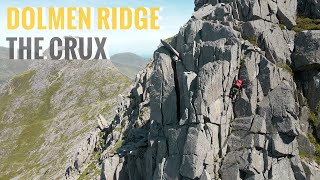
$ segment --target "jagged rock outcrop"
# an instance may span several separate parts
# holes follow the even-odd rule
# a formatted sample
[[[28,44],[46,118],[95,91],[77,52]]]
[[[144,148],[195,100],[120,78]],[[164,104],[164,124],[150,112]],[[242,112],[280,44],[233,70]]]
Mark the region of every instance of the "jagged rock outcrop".
[[[295,50],[292,56],[295,60],[293,64],[295,69],[299,72],[297,78],[302,88],[304,94],[308,101],[308,104],[313,111],[316,111],[317,107],[320,106],[319,101],[320,103],[320,95],[319,97],[320,89],[320,83],[319,85],[320,79],[320,30],[312,30],[310,31],[304,31],[299,33],[295,41]]]
[[[82,172],[90,160],[91,157],[90,157],[93,153],[98,142],[100,137],[99,136],[99,132],[100,132],[97,128],[96,130],[90,133],[88,137],[84,139],[80,144],[79,142],[78,148],[73,159],[71,159],[70,165],[67,169],[65,175],[66,178],[71,178],[75,171],[76,172]]]
[[[236,179],[320,179],[318,165],[305,161],[300,157],[299,146],[310,149],[309,156],[313,155],[314,147],[308,139],[309,123],[307,103],[303,99],[307,92],[301,92],[301,86],[290,67],[299,61],[292,55],[294,45],[295,33],[289,30],[295,23],[297,4],[295,0],[286,1],[230,0],[195,0],[195,12],[192,17],[172,40],[171,45],[180,53],[180,61],[174,61],[169,50],[160,45],[154,54],[154,61],[137,77],[135,86],[119,107],[118,114],[108,130],[104,151],[101,157],[102,165],[102,179],[129,179],[133,180],[166,179],[182,180],[195,179],[220,179],[225,180]],[[244,80],[245,89],[241,92],[241,96],[234,104],[228,95],[234,80],[239,78]],[[283,31],[279,26],[279,21],[289,28]],[[313,93],[315,86],[307,90]]]
[[[296,69],[301,71],[313,69],[320,69],[320,30],[312,30],[308,31],[304,31],[300,33],[299,34],[295,41],[295,52],[293,55],[294,60],[295,58],[294,65]]]

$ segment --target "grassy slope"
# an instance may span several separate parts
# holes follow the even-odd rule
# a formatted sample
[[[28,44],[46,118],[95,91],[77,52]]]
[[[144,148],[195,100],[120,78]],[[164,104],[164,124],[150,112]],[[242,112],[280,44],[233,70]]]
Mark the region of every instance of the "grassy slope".
[[[45,140],[44,135],[60,109],[53,109],[52,98],[63,91],[64,84],[60,78],[56,80],[38,95],[34,95],[33,91],[30,88],[30,83],[36,71],[28,71],[14,78],[11,82],[10,86],[13,90],[11,94],[6,93],[0,96],[0,131],[10,129],[16,132],[14,136],[0,142],[0,147],[5,154],[0,158],[1,162],[0,169],[0,179],[8,179],[23,174],[24,178],[30,177],[33,173],[37,174],[39,170],[47,166],[49,170],[50,163],[60,163],[66,160],[65,149],[69,141],[83,133],[87,132],[91,128],[82,128],[70,135],[60,132],[57,128],[57,133],[62,133],[61,137],[55,140],[51,145],[59,148],[60,155],[62,159],[59,160],[55,159],[44,164],[38,163],[48,152],[40,150]],[[103,103],[104,100],[114,98],[127,87],[131,82],[125,77],[111,71],[102,76],[98,80],[94,71],[88,71],[80,80],[81,85],[86,89],[85,93],[77,97],[77,103],[71,108],[75,111],[80,114],[80,120],[85,122],[94,116],[88,112],[92,111],[93,106],[86,104],[86,100],[91,98],[89,94],[92,88],[98,90],[99,94],[98,98],[101,102],[98,101],[95,105],[100,104],[98,111],[102,111],[106,112],[110,111],[113,104]],[[7,111],[17,100],[22,98],[24,103],[14,110],[15,117],[12,122],[6,122],[1,120],[5,115]],[[118,84],[112,92],[105,92],[102,88],[106,86]],[[30,172],[30,174],[25,172]]]

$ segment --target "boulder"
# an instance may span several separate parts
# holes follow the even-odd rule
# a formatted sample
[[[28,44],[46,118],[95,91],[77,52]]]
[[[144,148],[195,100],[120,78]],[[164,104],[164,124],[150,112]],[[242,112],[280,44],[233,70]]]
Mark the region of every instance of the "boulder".
[[[309,157],[312,157],[315,151],[315,148],[313,144],[311,143],[310,142],[307,136],[303,134],[299,134],[298,138],[297,139],[299,146],[299,152],[302,153],[303,153]]]
[[[297,70],[304,70],[313,69],[320,66],[320,30],[307,30],[309,31],[304,31],[298,34],[298,35],[295,41],[295,52],[294,52],[292,57],[294,68]]]
[[[120,158],[117,156],[113,156],[115,157],[112,157],[103,161],[102,166],[102,168],[101,179],[106,180],[113,180],[116,176],[117,166],[118,166],[120,162]]]
[[[103,130],[107,128],[109,128],[110,124],[100,113],[99,116],[97,119],[98,125],[101,130]]]
[[[291,163],[289,159],[285,158],[283,159],[278,161],[272,164],[272,168],[270,173],[269,171],[269,173],[273,180],[274,179],[281,179],[294,180],[296,179],[294,175],[294,173],[291,167]]]
[[[261,42],[262,51],[263,49],[266,53],[266,57],[273,62],[276,63],[282,64],[291,63],[291,53],[288,44],[284,38],[284,34],[280,28],[278,27],[268,30],[266,30],[262,33]]]
[[[203,172],[203,168],[202,164],[203,164],[207,153],[210,148],[209,144],[211,143],[206,139],[206,135],[200,129],[196,128],[190,127],[186,138],[182,160],[182,163],[180,167],[180,174],[183,176],[193,179],[197,177],[199,178]]]

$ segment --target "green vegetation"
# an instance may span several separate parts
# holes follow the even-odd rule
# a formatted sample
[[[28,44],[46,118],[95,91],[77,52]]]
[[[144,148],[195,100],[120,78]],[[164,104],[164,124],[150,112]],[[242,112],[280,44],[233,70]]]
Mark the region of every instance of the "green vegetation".
[[[308,154],[304,151],[303,150],[299,150],[299,155],[301,158],[308,159],[309,158]]]
[[[121,140],[118,140],[116,144],[114,146],[112,150],[112,153],[115,153],[123,144],[124,140],[120,139]]]
[[[313,111],[309,108],[309,119],[315,128],[316,126],[317,128],[318,123],[318,119]]]
[[[293,30],[296,32],[300,32],[304,30],[320,30],[320,19],[313,19],[302,17],[298,17],[296,20],[297,25],[293,27]]]
[[[40,104],[30,108],[30,104],[26,104],[26,105],[19,108],[13,113],[21,115],[17,120],[23,128],[22,132],[18,135],[15,141],[16,146],[9,154],[3,164],[5,167],[18,170],[17,172],[11,171],[11,175],[10,173],[8,177],[12,177],[20,173],[25,170],[30,170],[35,168],[39,165],[36,164],[38,157],[37,153],[30,154],[30,152],[36,152],[40,147],[43,144],[44,140],[42,136],[46,130],[46,125],[50,123],[49,120],[55,116],[55,114],[52,110],[50,101],[54,94],[60,89],[61,85],[60,83],[56,83],[47,88],[40,98],[41,100]],[[24,167],[27,167],[27,169],[21,169],[21,164],[24,164]]]
[[[290,65],[284,64],[279,63],[275,65],[277,65],[277,66],[283,69],[284,69],[290,73],[290,75],[294,76],[292,75],[294,75],[294,71],[293,71],[292,67],[288,66]]]
[[[80,175],[78,179],[79,180],[88,180],[93,178],[91,178],[92,174],[93,176],[100,175],[101,173],[101,168],[99,168],[95,167],[103,162],[100,159],[100,155],[101,157],[102,150],[98,150],[96,148],[93,154],[90,158],[91,159],[91,163],[88,166]],[[102,143],[104,134],[104,133],[101,132],[99,135],[101,140],[100,141],[102,142],[99,142],[102,148],[103,141]]]
[[[280,20],[279,22],[279,26],[282,30],[286,29],[286,25],[285,25],[284,21]]]
[[[170,43],[171,43],[175,36],[171,36],[173,37],[170,37],[164,40],[165,42]]]
[[[247,40],[252,44],[255,46],[258,46],[257,39],[257,37],[253,35],[254,36],[247,37],[243,37],[243,39]]]
[[[316,109],[316,112],[319,117],[320,115],[320,101]]]
[[[244,63],[246,62],[244,56],[242,59],[241,57],[240,63],[240,67],[241,67],[246,64]]]
[[[121,128],[116,128],[112,131],[119,132],[123,131],[122,130]]]
[[[89,98],[90,94],[90,88],[92,89],[93,88],[98,90],[99,94],[99,99],[96,100],[104,100],[112,98],[118,95],[118,94],[132,83],[126,76],[122,75],[116,74],[112,71],[105,74],[103,77],[100,77],[94,73],[97,73],[94,70],[90,71],[84,76],[80,82],[81,85],[85,87],[86,90],[80,98],[79,97],[78,104],[79,108],[85,104],[84,100]],[[108,92],[107,93],[105,89],[106,85],[111,85],[113,84],[117,84],[117,89],[112,89]],[[95,77],[99,77],[99,78],[100,79],[96,79]],[[121,82],[121,84],[118,83]]]
[[[315,151],[312,157],[309,157],[307,153],[301,150],[299,150],[299,153],[300,157],[310,160],[314,160],[315,161],[319,164],[320,164],[320,145],[315,135],[311,133],[308,133],[307,136],[311,144],[312,143],[314,145],[315,149]],[[318,123],[318,119],[316,115],[309,107],[309,106],[306,99],[306,106],[308,107],[309,115],[309,120],[313,127],[317,127]],[[317,113],[319,113],[319,104],[317,108]]]
[[[313,155],[312,159],[315,160],[319,165],[320,163],[320,145],[317,141],[317,140],[314,136],[313,134],[309,133],[307,135],[310,142],[314,145],[315,149],[315,153]]]
[[[91,173],[92,171],[93,173],[96,168],[95,167],[95,162],[93,162],[90,164],[89,165],[80,175],[78,179],[79,180],[87,180],[87,179],[89,180],[89,177],[87,175]]]
[[[285,25],[285,24],[280,22],[279,25],[279,27],[283,30],[284,30],[286,26]]]
[[[12,90],[11,94],[8,94],[0,95],[0,118],[2,119],[3,116],[6,111],[7,105],[13,100],[20,95],[27,92],[28,89],[30,89],[30,85],[29,82],[35,73],[35,71],[28,71],[16,77],[11,81],[10,86],[10,87]],[[0,128],[1,130],[1,126]]]

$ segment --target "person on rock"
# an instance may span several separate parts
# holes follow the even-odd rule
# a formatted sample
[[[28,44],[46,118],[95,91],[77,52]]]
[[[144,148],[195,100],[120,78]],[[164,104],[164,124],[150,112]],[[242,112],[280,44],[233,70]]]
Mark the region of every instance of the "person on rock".
[[[233,102],[237,99],[236,98],[241,90],[242,90],[243,86],[243,80],[239,79],[234,82],[230,91],[229,97],[231,98]]]

